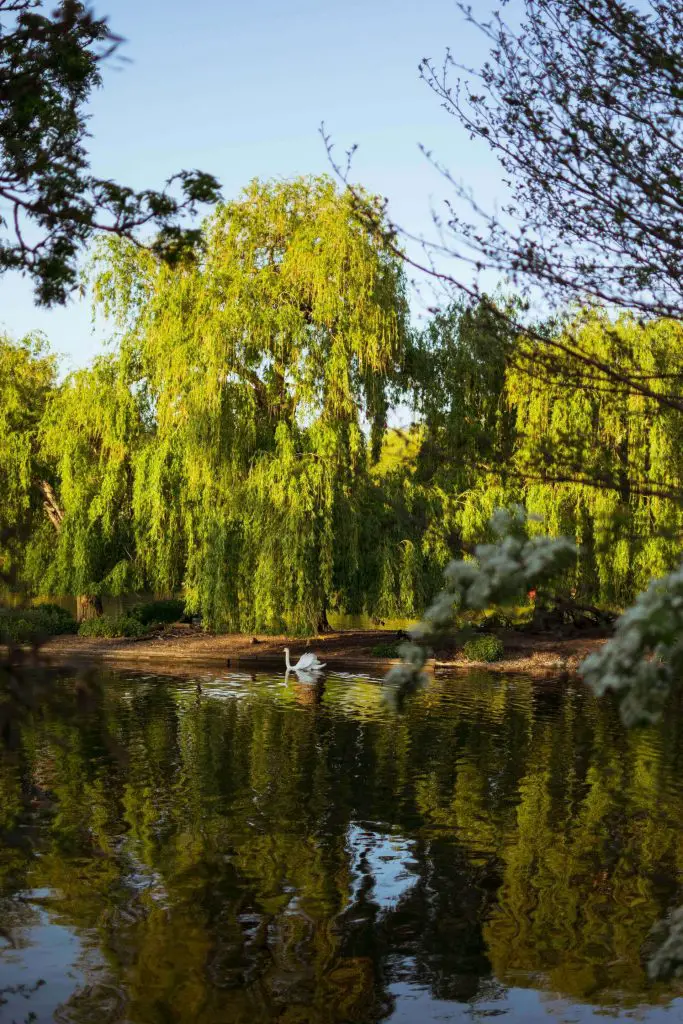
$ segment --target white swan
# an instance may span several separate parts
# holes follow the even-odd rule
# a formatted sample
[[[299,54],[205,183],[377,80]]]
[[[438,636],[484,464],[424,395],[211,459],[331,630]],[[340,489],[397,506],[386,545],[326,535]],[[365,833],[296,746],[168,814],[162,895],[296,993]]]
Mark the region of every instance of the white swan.
[[[292,670],[298,673],[312,674],[324,668],[326,664],[319,661],[318,657],[314,653],[308,652],[304,653],[296,664],[292,665],[290,661],[290,651],[288,647],[284,648],[287,673]]]
[[[317,685],[322,678],[322,674],[320,670],[310,671],[305,671],[293,669],[290,671],[286,670],[284,678],[284,684],[288,685],[290,676],[293,672],[296,678],[297,684],[304,684]]]

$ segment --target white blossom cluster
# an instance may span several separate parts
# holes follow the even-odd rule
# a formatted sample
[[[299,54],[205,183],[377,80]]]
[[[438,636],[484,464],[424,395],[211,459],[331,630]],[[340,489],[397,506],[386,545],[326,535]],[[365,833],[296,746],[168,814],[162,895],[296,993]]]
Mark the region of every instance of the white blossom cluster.
[[[647,590],[639,595],[632,607],[619,618],[613,636],[600,651],[588,656],[579,670],[584,679],[599,696],[610,690],[618,694],[623,722],[629,726],[656,719],[674,681],[683,677],[683,566],[672,573],[651,583]]]

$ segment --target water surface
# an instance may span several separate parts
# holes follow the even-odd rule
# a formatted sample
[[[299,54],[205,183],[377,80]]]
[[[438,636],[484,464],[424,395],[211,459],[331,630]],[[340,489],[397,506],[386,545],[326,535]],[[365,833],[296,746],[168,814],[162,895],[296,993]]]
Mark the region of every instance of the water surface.
[[[482,673],[434,681],[398,708],[383,699],[384,688],[366,677],[329,675],[319,688],[272,676],[227,675],[186,680],[100,673],[81,678],[54,675],[11,716],[0,717],[0,1021],[169,1023],[319,1024],[506,1020],[512,1022],[682,1021],[682,983],[649,983],[642,958],[652,924],[683,899],[683,732],[676,706],[653,728],[627,733],[610,702],[598,702],[580,686],[542,686],[522,677],[498,678]]]

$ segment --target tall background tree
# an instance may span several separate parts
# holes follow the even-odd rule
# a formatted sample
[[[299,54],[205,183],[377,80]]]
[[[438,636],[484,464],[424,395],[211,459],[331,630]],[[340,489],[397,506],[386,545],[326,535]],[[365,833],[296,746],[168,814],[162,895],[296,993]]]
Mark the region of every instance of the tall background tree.
[[[682,414],[622,385],[608,384],[598,370],[578,369],[571,357],[549,360],[545,374],[539,373],[539,356],[527,339],[520,342],[506,379],[507,400],[515,410],[516,442],[510,470],[519,482],[518,499],[543,519],[544,527],[556,535],[569,534],[581,547],[572,586],[587,599],[624,608],[652,579],[673,569],[679,563],[683,533],[683,464],[681,460]],[[589,310],[573,317],[568,328],[586,353],[595,354],[598,361],[612,362],[628,374],[665,377],[683,358],[683,324],[672,320],[652,320],[642,325],[632,314],[613,319],[604,311]]]
[[[354,218],[350,197],[326,178],[267,184],[254,182],[239,199],[219,208],[204,226],[201,246],[182,264],[171,268],[129,245],[112,242],[103,248],[95,283],[96,298],[119,325],[118,358],[136,395],[142,395],[153,414],[152,437],[133,460],[133,518],[137,564],[154,589],[184,588],[191,606],[200,608],[209,622],[225,627],[309,629],[324,626],[328,608],[358,606],[363,592],[363,503],[369,484],[369,463],[378,456],[386,424],[388,390],[399,369],[407,333],[407,312],[401,262]]]
[[[7,587],[16,586],[20,577],[24,551],[33,532],[42,521],[44,512],[53,510],[49,504],[54,491],[49,464],[42,454],[40,431],[48,400],[56,385],[56,359],[48,352],[44,338],[29,338],[16,343],[6,338],[0,339],[0,477],[3,482],[0,510],[0,581]]]

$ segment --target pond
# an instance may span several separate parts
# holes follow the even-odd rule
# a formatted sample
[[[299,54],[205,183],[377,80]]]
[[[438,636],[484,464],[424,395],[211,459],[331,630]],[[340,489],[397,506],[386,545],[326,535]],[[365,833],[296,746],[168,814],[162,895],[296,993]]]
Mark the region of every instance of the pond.
[[[656,727],[625,733],[612,703],[598,702],[578,684],[555,685],[478,673],[433,681],[398,707],[386,701],[383,687],[369,678],[330,674],[318,688],[272,675],[226,674],[185,679],[92,672],[85,675],[45,674],[0,726],[0,1020],[151,1024],[200,1021],[209,1024],[483,1021],[497,1016],[511,1022],[674,1021],[683,1019],[683,982],[649,983],[642,956],[652,924],[683,899],[683,729],[675,706]]]

